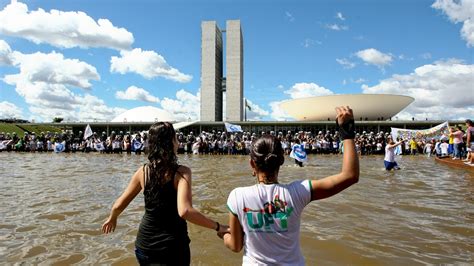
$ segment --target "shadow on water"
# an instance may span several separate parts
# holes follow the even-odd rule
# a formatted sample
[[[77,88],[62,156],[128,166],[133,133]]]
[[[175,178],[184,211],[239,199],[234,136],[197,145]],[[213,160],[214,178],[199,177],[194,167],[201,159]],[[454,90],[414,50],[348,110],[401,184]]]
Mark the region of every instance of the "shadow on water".
[[[432,158],[404,156],[397,159],[403,170],[387,172],[383,168],[383,157],[368,156],[360,158],[361,172],[359,183],[339,195],[308,205],[303,214],[301,226],[301,246],[308,265],[319,264],[355,264],[359,265],[376,264],[471,264],[474,260],[474,176],[463,171],[436,164]],[[136,169],[146,161],[145,156],[85,154],[36,154],[0,153],[0,183],[0,200],[3,204],[0,210],[0,264],[13,264],[17,263],[58,265],[71,264],[101,264],[124,265],[135,264],[134,251],[134,241],[143,210],[143,198],[140,194],[120,217],[116,231],[112,234],[105,236],[100,233],[100,225],[106,218],[113,202],[123,191]],[[179,157],[181,163],[189,166],[193,172],[193,200],[196,207],[221,223],[227,223],[228,215],[225,203],[229,192],[236,187],[256,184],[249,167],[248,156],[190,156],[184,155]],[[192,263],[197,265],[220,264],[241,264],[241,254],[235,254],[225,249],[213,231],[189,224],[192,253]],[[335,155],[323,156],[311,156],[308,164],[302,168],[294,166],[288,157],[280,172],[280,182],[288,182],[298,179],[315,179],[337,173],[341,166],[341,157]]]

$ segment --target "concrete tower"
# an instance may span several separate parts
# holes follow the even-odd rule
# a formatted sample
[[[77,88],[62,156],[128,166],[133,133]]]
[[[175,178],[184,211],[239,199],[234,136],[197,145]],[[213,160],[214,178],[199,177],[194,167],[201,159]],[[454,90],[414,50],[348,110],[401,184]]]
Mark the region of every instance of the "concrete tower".
[[[226,30],[221,31],[217,26],[215,21],[204,21],[201,25],[202,30],[201,79],[201,107],[200,112],[202,121],[223,121],[223,91],[226,91],[226,116],[224,119],[228,121],[242,121],[243,117],[243,44],[240,20],[229,20],[226,24]],[[226,32],[226,78],[223,77],[223,49],[222,32]]]
[[[226,98],[226,120],[231,121],[243,121],[243,41],[240,20],[228,20],[226,24]]]
[[[201,25],[202,30],[201,65],[201,102],[200,115],[201,121],[222,121],[223,103],[222,105],[223,93],[222,87],[223,71],[223,55],[222,48],[223,44],[222,39],[222,34],[215,21],[204,21]]]

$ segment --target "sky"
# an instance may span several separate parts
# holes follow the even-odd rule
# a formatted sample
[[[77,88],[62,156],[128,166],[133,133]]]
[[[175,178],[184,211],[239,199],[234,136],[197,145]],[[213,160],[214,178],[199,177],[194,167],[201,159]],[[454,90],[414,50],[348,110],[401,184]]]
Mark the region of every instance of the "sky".
[[[39,122],[51,122],[54,117],[61,117],[68,121],[109,121],[125,111],[136,107],[153,106],[168,112],[176,121],[199,120],[201,47],[201,21],[215,20],[222,30],[227,19],[241,19],[244,45],[244,95],[252,108],[247,114],[248,120],[291,120],[279,106],[280,102],[296,98],[337,94],[398,94],[414,97],[415,101],[397,115],[395,119],[472,119],[474,111],[474,0],[342,0],[302,1],[262,0],[258,1],[200,0],[169,0],[165,1],[137,0],[6,1],[0,0],[0,118],[18,118]]]

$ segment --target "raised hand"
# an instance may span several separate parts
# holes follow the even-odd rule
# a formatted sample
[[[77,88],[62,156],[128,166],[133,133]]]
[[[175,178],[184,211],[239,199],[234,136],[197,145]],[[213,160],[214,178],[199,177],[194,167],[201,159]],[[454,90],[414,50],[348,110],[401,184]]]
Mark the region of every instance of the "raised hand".
[[[352,108],[351,110],[349,106],[342,106],[334,108],[336,109],[336,122],[338,129],[340,132],[340,136],[343,140],[348,139],[354,139],[355,135],[355,125],[353,113]]]
[[[336,107],[336,117],[338,124],[342,126],[345,123],[352,119],[353,120],[354,118],[352,109],[348,106],[339,106],[341,107]]]

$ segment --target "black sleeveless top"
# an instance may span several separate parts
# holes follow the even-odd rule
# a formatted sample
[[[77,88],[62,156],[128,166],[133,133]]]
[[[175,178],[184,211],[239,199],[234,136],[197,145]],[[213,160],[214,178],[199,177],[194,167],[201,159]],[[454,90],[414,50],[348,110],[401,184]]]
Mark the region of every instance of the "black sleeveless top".
[[[174,186],[174,179],[177,169],[176,169],[170,180],[155,190],[157,194],[153,200],[144,192],[145,209],[145,213],[141,221],[138,232],[136,242],[136,246],[141,249],[149,251],[161,251],[169,249],[174,249],[182,247],[188,247],[190,242],[188,235],[186,221],[179,216],[177,206],[177,191]],[[144,166],[144,175],[146,180],[146,166]]]

